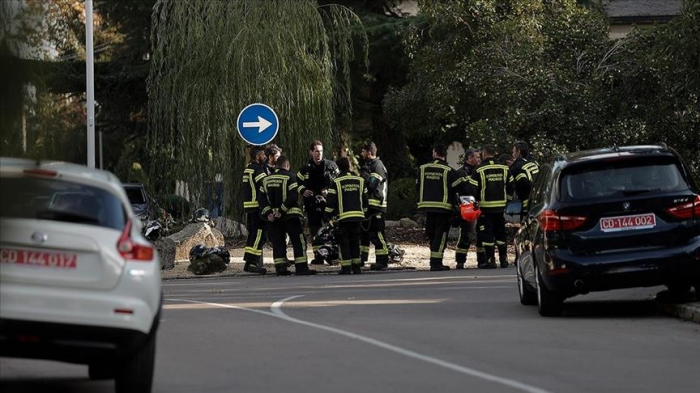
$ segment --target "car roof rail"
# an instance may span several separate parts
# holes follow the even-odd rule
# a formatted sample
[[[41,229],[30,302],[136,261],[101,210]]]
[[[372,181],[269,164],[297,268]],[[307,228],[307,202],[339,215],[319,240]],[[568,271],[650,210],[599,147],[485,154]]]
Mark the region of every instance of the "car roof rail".
[[[668,150],[669,150],[669,149],[668,145],[664,142],[658,142],[657,145],[662,147],[663,149]]]

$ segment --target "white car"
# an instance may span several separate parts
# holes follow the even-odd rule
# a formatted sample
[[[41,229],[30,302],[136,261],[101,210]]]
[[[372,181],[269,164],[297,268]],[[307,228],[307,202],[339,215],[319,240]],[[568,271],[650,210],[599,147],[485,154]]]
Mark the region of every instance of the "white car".
[[[59,162],[40,162],[22,159],[0,158],[0,356],[56,360],[87,365],[91,379],[114,379],[117,393],[150,392],[153,377],[156,335],[162,302],[160,265],[156,249],[141,234],[140,220],[135,216],[119,179],[111,173],[78,165]]]

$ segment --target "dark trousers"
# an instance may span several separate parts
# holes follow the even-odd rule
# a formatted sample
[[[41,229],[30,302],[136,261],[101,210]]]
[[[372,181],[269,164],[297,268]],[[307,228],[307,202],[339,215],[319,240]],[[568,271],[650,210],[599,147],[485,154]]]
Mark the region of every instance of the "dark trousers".
[[[384,236],[385,225],[385,221],[381,213],[375,213],[370,216],[369,222],[362,223],[361,240],[360,244],[361,254],[361,261],[363,265],[367,261],[369,256],[370,243],[374,245],[375,251],[376,263],[379,264],[388,265],[388,246]]]
[[[267,239],[265,222],[260,217],[258,211],[246,213],[246,227],[248,231],[244,256],[243,258],[245,262],[254,263],[260,267],[263,267],[262,251],[264,243]]]
[[[460,226],[460,233],[458,238],[456,251],[455,258],[457,264],[462,264],[466,263],[468,251],[472,243],[476,245],[477,239],[477,234],[476,229],[477,225],[477,221],[468,221],[461,219]]]
[[[291,217],[286,219],[267,223],[268,232],[273,249],[273,257],[275,265],[287,264],[286,253],[287,249],[286,242],[286,235],[288,235],[292,244],[294,255],[294,260],[295,264],[308,262],[306,251],[306,240],[303,231],[303,227],[300,218],[295,217]]]
[[[479,231],[479,236],[485,253],[486,263],[495,263],[495,249],[497,246],[499,253],[499,261],[503,263],[507,262],[507,241],[505,225],[505,219],[502,211],[498,212],[483,212],[478,221]]]
[[[311,208],[307,210],[307,216],[309,232],[312,240],[312,247],[313,251],[317,251],[320,246],[324,243],[315,239],[318,231],[323,224],[324,212],[322,211],[317,211],[316,208]]]
[[[355,265],[359,266],[361,264],[360,253],[360,222],[340,222],[337,224],[341,230],[342,234],[339,240],[339,257],[341,266],[348,266]]]
[[[426,234],[428,237],[430,244],[430,266],[438,266],[442,265],[444,252],[447,241],[447,235],[449,231],[451,214],[450,212],[441,213],[435,212],[428,212],[426,218]]]

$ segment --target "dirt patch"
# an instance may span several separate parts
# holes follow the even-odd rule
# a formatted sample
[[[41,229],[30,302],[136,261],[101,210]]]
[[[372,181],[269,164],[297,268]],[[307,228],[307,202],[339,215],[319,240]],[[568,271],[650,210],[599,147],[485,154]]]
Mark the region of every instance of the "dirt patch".
[[[403,262],[390,264],[390,270],[399,270],[414,269],[425,270],[429,269],[429,259],[430,253],[423,228],[387,228],[386,233],[387,240],[391,243],[396,244],[405,251]],[[205,277],[246,276],[257,276],[243,271],[244,264],[242,259],[246,242],[244,238],[237,239],[227,239],[226,245],[231,255],[231,261],[227,269],[220,273],[203,276],[197,276],[187,270],[189,260],[176,261],[174,269],[162,271],[162,278],[167,279]],[[456,240],[450,240],[444,255],[444,264],[455,268],[455,254]],[[268,271],[274,273],[274,266],[272,258],[272,250],[268,242],[263,250],[264,264]],[[332,274],[340,270],[339,266],[315,265],[311,267],[322,273]],[[468,253],[466,268],[476,269],[476,254],[473,246]],[[511,244],[508,249],[509,259],[512,265],[514,259],[514,250]],[[373,247],[369,257],[369,264],[374,261]],[[313,254],[309,244],[308,259],[312,260]],[[288,250],[288,258],[292,258],[291,246]],[[364,268],[369,273],[369,265]],[[513,232],[509,230],[511,237]]]

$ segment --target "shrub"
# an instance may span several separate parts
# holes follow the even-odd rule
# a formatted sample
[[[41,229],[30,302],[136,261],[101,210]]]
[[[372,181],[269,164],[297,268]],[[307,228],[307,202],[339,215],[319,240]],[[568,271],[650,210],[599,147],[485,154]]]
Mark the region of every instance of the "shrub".
[[[386,215],[386,219],[395,220],[405,217],[413,218],[416,213],[417,194],[416,189],[416,180],[413,178],[401,178],[389,183],[388,200],[388,210]]]

